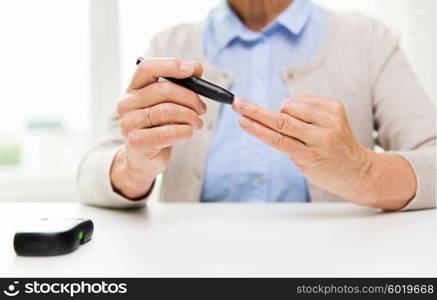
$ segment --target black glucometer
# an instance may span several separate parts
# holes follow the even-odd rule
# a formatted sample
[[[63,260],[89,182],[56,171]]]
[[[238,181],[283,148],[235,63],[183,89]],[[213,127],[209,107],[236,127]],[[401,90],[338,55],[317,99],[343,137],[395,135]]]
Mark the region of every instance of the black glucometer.
[[[93,223],[90,219],[74,218],[43,218],[17,231],[15,234],[13,243],[15,252],[19,255],[26,256],[44,256],[65,254],[74,251],[81,245],[89,241],[93,235],[94,227]]]
[[[223,88],[212,83],[197,77],[191,75],[191,77],[180,79],[168,77],[163,77],[167,80],[184,87],[200,95],[224,104],[232,104],[234,99],[234,95],[229,91]],[[136,62],[136,65],[139,65],[144,59],[143,57],[139,57]]]

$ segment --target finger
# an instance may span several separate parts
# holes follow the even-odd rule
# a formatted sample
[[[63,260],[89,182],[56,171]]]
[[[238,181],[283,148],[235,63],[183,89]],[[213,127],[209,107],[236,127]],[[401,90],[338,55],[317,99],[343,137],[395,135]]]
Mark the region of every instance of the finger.
[[[156,127],[131,131],[127,136],[127,141],[129,148],[133,149],[137,151],[144,151],[157,150],[172,146],[176,144],[191,138],[193,134],[193,130],[192,126],[184,124],[179,124],[175,125],[167,125]]]
[[[284,113],[278,112],[261,107],[249,101],[237,97],[234,101],[237,111],[243,115],[264,125],[272,129],[277,132],[296,138],[306,143],[311,142],[314,135],[314,126],[292,117]]]
[[[131,131],[145,128],[148,126],[159,126],[169,124],[187,124],[198,130],[202,128],[203,123],[196,112],[188,108],[172,103],[162,103],[157,105],[149,107],[149,111],[147,113],[147,109],[141,109],[125,114],[120,121],[120,126],[124,136],[128,135]],[[146,120],[148,116],[149,121]]]
[[[150,108],[150,112],[149,117],[150,121],[154,126],[158,126],[168,124],[187,124],[193,126],[196,130],[202,129],[203,123],[198,114],[193,110],[183,106],[172,103],[161,103]]]
[[[132,79],[129,85],[128,90],[136,90],[141,88],[153,82],[158,81],[159,77],[164,77],[185,78],[193,75],[196,72],[201,73],[201,67],[197,66],[196,67],[196,63],[190,63],[182,62],[176,59],[166,58],[155,58],[151,59],[147,59],[141,62],[139,66],[136,69]]]
[[[316,104],[310,102],[297,100],[295,98],[284,101],[282,105],[280,110],[281,112],[300,120],[307,123],[324,126],[332,122],[333,116],[331,112],[324,108]]]
[[[322,106],[320,107],[325,107],[327,102],[331,100],[327,97],[319,96],[320,95],[306,94],[300,94],[302,95],[298,95],[288,98],[291,100],[297,101],[301,101],[315,105]]]
[[[194,62],[190,62],[187,64],[189,64],[193,65],[194,69],[194,71],[193,76],[201,78],[200,77],[202,76],[203,72],[203,67],[200,63]]]
[[[194,110],[199,114],[204,114],[207,108],[205,103],[200,98],[197,94],[183,87],[166,80],[153,83],[137,91],[133,95],[131,94],[120,102],[118,106],[118,112],[120,116],[126,113],[158,104],[164,102],[170,102],[181,105]]]
[[[251,135],[289,156],[296,152],[305,150],[305,145],[301,142],[295,139],[286,136],[273,130],[245,117],[242,117],[239,122],[241,128]]]

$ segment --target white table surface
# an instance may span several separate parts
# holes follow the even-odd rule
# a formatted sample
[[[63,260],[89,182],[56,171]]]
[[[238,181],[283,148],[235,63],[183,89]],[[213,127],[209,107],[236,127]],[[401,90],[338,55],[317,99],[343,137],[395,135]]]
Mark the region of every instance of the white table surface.
[[[76,203],[0,203],[0,277],[44,277],[71,276],[75,277],[200,276],[262,276],[325,277],[378,276],[437,276],[436,243],[436,210],[386,213],[349,204],[151,204],[146,209],[121,211],[84,206]],[[96,225],[94,238],[74,252],[66,255],[50,257],[19,257],[14,253],[12,245],[14,230],[24,221],[37,217],[83,217],[92,219]]]

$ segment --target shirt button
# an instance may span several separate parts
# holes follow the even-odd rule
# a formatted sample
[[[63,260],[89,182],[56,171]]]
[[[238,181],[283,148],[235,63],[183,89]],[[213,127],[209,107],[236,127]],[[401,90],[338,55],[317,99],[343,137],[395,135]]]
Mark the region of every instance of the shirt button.
[[[263,84],[263,80],[262,79],[258,77],[258,78],[255,79],[255,83],[257,86],[261,86]]]
[[[262,176],[257,176],[256,179],[257,182],[261,184],[264,183],[264,177]]]

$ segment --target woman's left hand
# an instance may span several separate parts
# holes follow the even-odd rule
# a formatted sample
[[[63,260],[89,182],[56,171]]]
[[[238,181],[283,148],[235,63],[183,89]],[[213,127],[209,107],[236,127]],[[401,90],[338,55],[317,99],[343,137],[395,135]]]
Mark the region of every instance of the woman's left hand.
[[[361,146],[355,139],[348,121],[345,109],[342,103],[331,98],[311,95],[302,95],[285,100],[279,112],[263,108],[247,100],[236,98],[233,103],[233,109],[242,115],[239,123],[242,128],[251,135],[268,144],[289,156],[304,175],[312,184],[333,194],[339,195],[349,201],[364,205],[372,205],[374,200],[370,173],[372,168],[372,157],[377,154]]]

